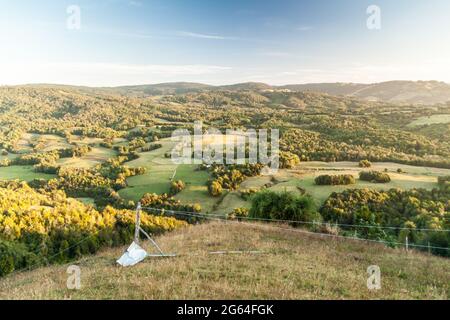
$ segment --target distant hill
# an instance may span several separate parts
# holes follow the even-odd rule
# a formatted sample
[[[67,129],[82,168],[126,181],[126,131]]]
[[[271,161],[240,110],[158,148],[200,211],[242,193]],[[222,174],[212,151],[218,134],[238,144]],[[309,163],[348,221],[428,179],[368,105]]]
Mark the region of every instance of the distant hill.
[[[292,91],[314,91],[326,93],[333,95],[342,95],[351,96],[366,100],[390,102],[418,103],[423,104],[429,104],[440,103],[450,101],[450,85],[443,82],[431,81],[391,81],[373,84],[334,83],[311,84],[282,86],[282,88],[288,89]]]
[[[55,88],[72,88],[83,92],[98,93],[117,94],[142,97],[143,96],[169,95],[217,91],[252,91],[259,92],[276,91],[313,92],[324,93],[335,96],[348,96],[364,100],[375,101],[399,103],[424,104],[446,103],[450,101],[450,84],[436,81],[391,81],[371,84],[345,83],[328,83],[296,84],[280,86],[272,86],[264,83],[252,82],[242,83],[230,85],[216,86],[198,83],[181,82],[128,86],[96,88],[56,85],[28,85],[39,87],[45,86]]]
[[[141,86],[133,86],[113,88],[123,94],[153,95],[166,94],[175,94],[208,91],[275,91],[279,90],[300,91],[310,91],[329,94],[336,96],[349,96],[364,100],[403,103],[426,104],[444,103],[450,101],[450,85],[443,82],[433,81],[390,81],[381,83],[369,84],[347,83],[327,83],[305,84],[297,84],[281,86],[272,86],[264,83],[252,82],[221,86],[212,86],[196,83],[171,83]]]
[[[156,95],[179,94],[193,92],[208,91],[214,87],[208,85],[199,83],[181,82],[175,82],[173,83],[165,83],[150,85],[125,86],[113,88],[104,88],[107,89],[112,89],[119,92],[123,94],[146,95]]]

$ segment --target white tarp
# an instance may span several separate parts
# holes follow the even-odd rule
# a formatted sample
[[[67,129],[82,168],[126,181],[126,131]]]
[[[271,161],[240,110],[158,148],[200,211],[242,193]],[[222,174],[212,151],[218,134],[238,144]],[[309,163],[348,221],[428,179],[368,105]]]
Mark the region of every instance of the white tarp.
[[[117,262],[119,264],[124,267],[133,266],[142,261],[147,257],[147,252],[138,245],[137,243],[133,242],[124,254]]]

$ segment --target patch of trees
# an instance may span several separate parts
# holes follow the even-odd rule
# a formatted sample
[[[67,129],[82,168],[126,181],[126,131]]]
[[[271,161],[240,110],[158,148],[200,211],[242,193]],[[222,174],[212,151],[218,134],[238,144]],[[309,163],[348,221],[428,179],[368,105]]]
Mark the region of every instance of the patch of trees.
[[[280,150],[293,153],[298,155],[301,161],[323,161],[327,162],[344,161],[355,161],[368,160],[374,162],[393,162],[412,165],[450,168],[450,146],[446,146],[438,151],[437,146],[434,142],[430,142],[426,152],[415,152],[416,149],[412,147],[407,151],[394,147],[390,144],[383,144],[382,141],[375,143],[375,139],[369,144],[361,142],[358,143],[350,137],[345,136],[338,139],[334,136],[326,134],[320,131],[316,131],[300,129],[290,129],[284,133],[280,141]],[[326,131],[327,126],[313,129],[317,130],[322,130]],[[390,135],[395,137],[396,133],[391,131]],[[421,148],[419,143],[417,148]]]
[[[333,193],[326,201],[320,209],[321,214],[326,221],[335,222],[342,224],[353,224],[366,226],[366,228],[356,228],[348,227],[343,229],[348,231],[351,236],[357,233],[359,237],[381,240],[404,243],[406,235],[411,243],[422,245],[448,248],[450,244],[450,234],[446,232],[438,232],[438,230],[450,230],[450,195],[449,190],[435,189],[431,191],[420,189],[406,191],[398,189],[392,189],[388,191],[379,191],[367,189],[348,190],[341,193]],[[449,255],[448,251],[436,249],[431,249],[434,253],[442,255]],[[394,229],[381,229],[385,226],[403,228],[406,230]],[[418,229],[431,229],[431,231],[422,231]]]
[[[369,168],[373,165],[372,164],[369,160],[363,159],[365,160],[361,160],[359,163],[359,167],[362,168]]]
[[[201,208],[200,204],[184,204],[167,194],[160,195],[152,193],[147,193],[141,198],[140,202],[143,207],[147,207],[151,208],[178,211],[191,212],[196,213],[201,212]]]
[[[255,218],[271,219],[286,220],[308,222],[318,222],[322,220],[321,216],[317,211],[313,200],[311,197],[303,195],[299,195],[289,192],[284,192],[278,193],[271,191],[265,190],[253,196],[251,200],[251,208],[249,212],[249,216]]]
[[[224,189],[232,190],[236,190],[243,181],[249,177],[257,176],[260,175],[264,165],[260,164],[250,164],[248,163],[243,165],[223,165],[213,164],[209,169],[210,174],[213,176],[213,180],[208,181],[208,187],[209,193],[213,196],[217,196],[221,195]]]
[[[345,174],[343,175],[321,175],[315,178],[315,183],[318,185],[349,185],[357,183],[353,175],[349,174]]]
[[[368,181],[374,183],[389,183],[391,180],[389,174],[377,171],[361,171],[359,174],[359,179],[363,181]]]
[[[101,248],[126,244],[132,240],[134,232],[135,212],[128,210],[118,210],[108,206],[101,212],[76,200],[67,197],[63,191],[39,192],[33,189],[23,182],[1,182],[0,187],[0,276],[6,275],[16,270],[27,268],[34,268],[51,263],[64,263],[79,258],[85,254],[93,254]],[[185,226],[185,222],[171,218],[157,217],[142,213],[141,218],[141,225],[148,233],[159,233]]]
[[[158,143],[154,143],[152,144],[151,144],[147,146],[145,146],[141,148],[141,152],[147,152],[156,150],[162,148],[162,144]]]

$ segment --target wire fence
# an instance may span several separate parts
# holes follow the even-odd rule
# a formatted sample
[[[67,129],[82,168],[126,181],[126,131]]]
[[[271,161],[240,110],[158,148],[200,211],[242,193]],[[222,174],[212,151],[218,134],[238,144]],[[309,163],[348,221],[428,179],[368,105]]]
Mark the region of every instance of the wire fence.
[[[450,232],[450,229],[441,229],[419,228],[412,228],[389,226],[374,226],[370,225],[350,224],[343,224],[332,222],[310,221],[291,220],[277,219],[272,219],[252,217],[238,217],[238,219],[245,220],[257,221],[266,222],[274,222],[294,224],[320,225],[329,225],[342,227],[359,228],[379,229],[400,230],[418,231],[431,232]],[[144,209],[152,210],[156,212],[168,212],[181,213],[194,214],[199,217],[216,217],[225,219],[225,215],[211,214],[206,214],[184,211],[179,211],[147,207],[141,207]]]
[[[158,212],[164,214],[168,213],[174,216],[178,215],[182,216],[215,221],[222,221],[231,222],[253,226],[263,226],[276,229],[305,234],[335,238],[353,240],[367,242],[380,243],[391,246],[404,246],[414,248],[430,249],[448,251],[450,250],[450,248],[444,247],[417,244],[413,243],[405,243],[390,241],[371,239],[356,237],[352,237],[327,233],[323,233],[310,231],[299,229],[283,227],[271,224],[262,224],[242,222],[242,220],[253,221],[267,222],[286,223],[297,223],[301,224],[303,221],[272,219],[262,219],[247,217],[239,217],[239,221],[228,219],[222,215],[213,215],[181,211],[169,210],[147,207],[143,207],[140,209]],[[384,227],[359,225],[337,224],[330,223],[331,225],[344,226],[352,226],[368,228],[378,228],[403,229],[415,231],[418,230],[435,231],[432,229],[410,229],[406,228]],[[449,232],[449,230],[440,230],[443,232]]]

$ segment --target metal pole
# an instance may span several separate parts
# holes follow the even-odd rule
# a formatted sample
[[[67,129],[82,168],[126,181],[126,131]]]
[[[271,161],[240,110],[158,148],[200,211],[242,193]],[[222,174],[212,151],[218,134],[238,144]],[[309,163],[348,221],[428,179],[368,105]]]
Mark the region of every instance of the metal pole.
[[[142,203],[138,202],[136,210],[136,220],[135,229],[134,240],[138,245],[140,241],[140,239],[139,241],[140,223],[140,218],[141,208],[141,204]]]

